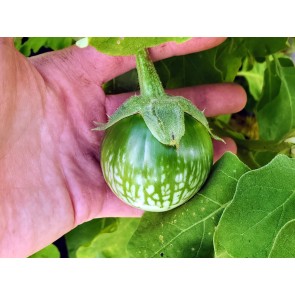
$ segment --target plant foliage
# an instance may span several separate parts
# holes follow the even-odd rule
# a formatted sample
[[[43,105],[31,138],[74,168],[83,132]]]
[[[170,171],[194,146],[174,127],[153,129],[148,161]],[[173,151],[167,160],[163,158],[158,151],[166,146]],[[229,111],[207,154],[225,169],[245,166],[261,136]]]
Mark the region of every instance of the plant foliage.
[[[210,119],[210,126],[219,136],[231,136],[238,144],[238,156],[227,153],[215,164],[207,181],[201,190],[190,201],[179,207],[170,211],[161,213],[146,213],[140,218],[110,218],[96,219],[80,225],[65,236],[69,257],[246,257],[295,257],[295,173],[295,146],[295,70],[293,60],[293,38],[229,38],[219,46],[205,51],[167,59],[154,63],[165,88],[174,88],[213,83],[234,82],[243,86],[247,93],[247,106],[239,113]],[[154,46],[169,41],[185,42],[188,38],[91,38],[89,43],[102,52],[113,55],[133,55],[141,48]],[[16,38],[15,43],[18,49],[27,56],[34,55],[46,50],[55,50],[70,46],[75,42],[75,38]],[[113,94],[138,90],[137,71],[133,70],[105,83],[104,88],[106,93]],[[31,257],[60,257],[58,249],[52,244]]]

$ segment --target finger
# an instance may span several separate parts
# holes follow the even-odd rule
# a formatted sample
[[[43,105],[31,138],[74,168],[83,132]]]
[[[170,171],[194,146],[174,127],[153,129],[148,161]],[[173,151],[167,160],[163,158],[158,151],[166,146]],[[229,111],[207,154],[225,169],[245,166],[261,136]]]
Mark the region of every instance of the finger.
[[[35,60],[38,59],[48,58],[50,56],[60,57],[61,62],[65,62],[71,56],[71,62],[76,64],[76,68],[80,68],[85,69],[85,75],[87,75],[90,80],[100,84],[100,85],[134,68],[136,64],[134,56],[111,56],[99,52],[93,47],[89,46],[85,48],[78,48],[77,46],[73,46],[64,50],[55,52],[44,56],[34,57]],[[179,44],[172,42],[168,42],[156,47],[150,49],[151,57],[154,61],[174,56],[183,55],[208,49],[216,46],[223,42],[226,38],[217,37],[219,38],[193,38],[183,43]]]
[[[240,85],[232,83],[224,83],[220,84],[210,84],[172,90],[167,90],[167,94],[183,96],[186,98],[191,100],[200,110],[204,111],[204,113],[207,117],[211,117],[219,115],[235,113],[240,111],[244,108],[247,101],[247,96],[245,90]]]
[[[214,84],[197,86],[178,89],[171,90],[167,90],[168,94],[182,96],[191,100],[200,110],[204,110],[205,116],[215,116],[223,114],[228,114],[237,112],[243,109],[246,103],[246,94],[244,90],[241,86],[236,84],[229,83],[227,84]],[[113,95],[108,95],[106,98],[106,111],[108,116],[112,115],[121,104],[127,99],[136,93],[123,93],[125,94]]]
[[[140,217],[143,215],[144,211],[141,210],[130,206],[131,205],[128,205],[122,201],[117,197],[116,197],[112,191],[108,189],[107,192],[107,197],[105,201],[101,212],[99,216],[95,216],[100,218],[105,217]]]
[[[214,38],[204,38],[201,37],[197,38],[193,38],[183,43],[170,42],[164,43],[160,45],[149,50],[151,59],[155,61],[174,56],[184,55],[205,50],[215,47],[224,42],[226,38],[222,37]]]
[[[237,153],[237,148],[236,144],[233,139],[227,137],[222,139],[224,139],[225,143],[224,143],[220,141],[213,140],[214,154],[213,161],[214,163],[220,159],[225,152],[231,152],[235,154]]]
[[[174,56],[178,56],[192,53],[197,52],[211,48],[212,48],[222,43],[226,38],[193,38],[183,43],[170,42],[164,43],[158,46],[154,47],[149,50],[151,59],[155,61],[167,58]],[[125,62],[122,63],[122,60],[118,67],[117,61],[111,61],[111,63],[115,63],[116,71],[112,71],[105,74],[105,82],[106,82],[121,74],[122,74],[135,67],[135,59],[133,56],[130,60],[130,57],[127,57]],[[126,59],[123,56],[122,59]],[[111,66],[109,64],[105,66]]]

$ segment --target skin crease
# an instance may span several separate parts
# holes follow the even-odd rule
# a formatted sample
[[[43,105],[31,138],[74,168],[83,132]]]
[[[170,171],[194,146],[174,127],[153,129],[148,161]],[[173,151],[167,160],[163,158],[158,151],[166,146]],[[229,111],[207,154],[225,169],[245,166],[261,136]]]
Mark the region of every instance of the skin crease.
[[[91,47],[81,49],[76,46],[27,59],[14,49],[12,38],[0,38],[0,168],[0,257],[26,257],[48,245],[79,224],[98,217],[142,216],[142,211],[130,207],[124,204],[110,192],[103,178],[99,162],[99,153],[103,132],[92,132],[93,121],[105,121],[130,94],[106,96],[101,87],[103,83],[135,67],[135,57],[113,57],[102,54]],[[236,112],[242,109],[246,102],[246,94],[241,87],[231,84],[222,84],[178,89],[169,93],[189,98],[209,116]],[[151,55],[154,60],[195,52],[213,47],[223,42],[225,38],[194,38],[182,44],[168,43],[151,50]],[[226,144],[214,142],[215,162],[227,149],[236,153],[236,144],[228,137]]]

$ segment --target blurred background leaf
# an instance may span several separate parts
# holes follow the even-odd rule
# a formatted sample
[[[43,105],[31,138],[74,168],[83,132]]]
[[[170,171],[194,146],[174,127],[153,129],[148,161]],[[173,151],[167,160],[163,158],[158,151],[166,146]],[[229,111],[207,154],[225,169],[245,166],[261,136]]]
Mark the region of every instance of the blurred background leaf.
[[[62,49],[70,46],[75,43],[76,38],[68,37],[31,37],[27,38],[23,37],[25,38],[15,38],[14,41],[16,47],[20,52],[26,56],[31,56],[37,54],[43,53],[49,51]]]
[[[60,258],[60,254],[59,250],[55,245],[51,244],[30,256],[29,258]]]
[[[118,229],[119,219],[117,218],[102,218],[100,219],[94,219],[88,222],[82,224],[78,226],[74,229],[65,235],[68,252],[69,257],[73,258],[77,257],[77,251],[82,247],[86,248],[91,245],[92,241],[99,235],[106,233],[110,233],[114,232]]]
[[[127,244],[133,233],[136,229],[139,223],[140,218],[118,218],[117,221],[118,225],[116,230],[110,231],[101,231],[92,239],[90,243],[80,245],[76,252],[76,257],[81,258],[125,258],[129,257],[127,250]]]

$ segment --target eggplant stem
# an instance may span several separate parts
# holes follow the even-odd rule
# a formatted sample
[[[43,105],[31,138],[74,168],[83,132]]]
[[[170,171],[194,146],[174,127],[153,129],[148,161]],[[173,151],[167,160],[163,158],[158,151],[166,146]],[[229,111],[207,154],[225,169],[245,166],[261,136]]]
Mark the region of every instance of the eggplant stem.
[[[165,92],[159,77],[154,66],[154,65],[149,56],[148,49],[140,49],[136,55],[136,60],[138,75],[140,89],[141,93],[141,96],[146,97],[153,99],[161,98],[166,96]]]

